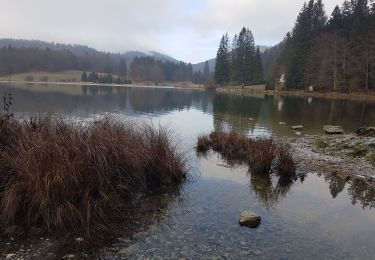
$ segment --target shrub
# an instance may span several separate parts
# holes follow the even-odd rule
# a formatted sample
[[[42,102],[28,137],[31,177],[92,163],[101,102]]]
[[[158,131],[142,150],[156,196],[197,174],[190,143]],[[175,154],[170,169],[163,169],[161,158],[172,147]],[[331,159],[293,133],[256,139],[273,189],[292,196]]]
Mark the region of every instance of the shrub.
[[[1,117],[0,124],[0,185],[0,215],[3,226],[21,225],[27,228],[38,227],[48,232],[60,232],[66,234],[74,234],[90,238],[96,236],[103,237],[114,232],[118,223],[125,220],[127,215],[126,208],[127,204],[132,205],[132,200],[149,191],[157,191],[168,186],[178,187],[186,177],[185,161],[167,130],[162,128],[157,129],[146,125],[135,125],[130,122],[120,122],[112,118],[106,118],[85,125],[51,117],[47,117],[21,122],[9,118]]]
[[[283,172],[294,167],[294,163],[289,151],[286,147],[281,146],[278,150],[278,146],[272,138],[249,138],[246,136],[233,131],[228,133],[214,131],[208,136],[202,136],[198,137],[197,146],[197,151],[206,151],[210,148],[219,153],[230,163],[248,164],[249,170],[253,173],[269,173],[277,155],[279,164],[277,166],[280,170],[280,172]]]
[[[280,145],[277,150],[277,162],[276,166],[278,174],[281,176],[288,176],[295,175],[295,164],[291,153],[289,148],[288,147],[284,145]]]
[[[202,135],[198,137],[196,148],[197,153],[203,153],[207,152],[210,148],[210,141],[208,137],[204,135]]]
[[[264,139],[260,139],[252,140],[251,143],[250,148],[251,146],[248,163],[251,171],[253,172],[262,173],[268,173],[271,169],[272,163],[275,157],[276,151],[276,145],[273,140],[272,138],[268,138]]]

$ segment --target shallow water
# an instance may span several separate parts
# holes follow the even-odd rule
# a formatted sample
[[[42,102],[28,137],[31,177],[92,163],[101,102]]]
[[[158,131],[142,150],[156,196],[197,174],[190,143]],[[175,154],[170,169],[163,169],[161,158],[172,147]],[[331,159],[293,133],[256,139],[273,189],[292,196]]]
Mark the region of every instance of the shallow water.
[[[370,102],[291,97],[241,97],[196,90],[83,86],[27,85],[12,85],[11,91],[14,98],[12,109],[16,117],[22,118],[41,113],[53,113],[71,117],[90,118],[109,113],[119,117],[140,120],[150,120],[155,124],[168,125],[180,139],[182,148],[187,153],[191,170],[191,178],[179,195],[166,195],[154,198],[145,203],[139,226],[126,231],[113,245],[97,250],[98,257],[111,259],[124,258],[211,258],[246,259],[257,258],[274,259],[370,259],[375,257],[375,209],[375,189],[360,180],[344,180],[337,177],[307,171],[299,166],[300,179],[292,183],[285,183],[274,176],[269,179],[257,176],[251,176],[246,167],[228,168],[218,155],[211,153],[202,159],[196,156],[193,148],[197,135],[212,131],[233,129],[255,136],[297,136],[291,129],[291,125],[304,124],[306,134],[322,133],[322,126],[326,124],[339,124],[349,133],[359,126],[375,122],[375,103]],[[249,229],[238,226],[238,215],[247,208],[262,215],[262,224],[256,229]],[[8,90],[7,85],[0,85],[0,94]]]

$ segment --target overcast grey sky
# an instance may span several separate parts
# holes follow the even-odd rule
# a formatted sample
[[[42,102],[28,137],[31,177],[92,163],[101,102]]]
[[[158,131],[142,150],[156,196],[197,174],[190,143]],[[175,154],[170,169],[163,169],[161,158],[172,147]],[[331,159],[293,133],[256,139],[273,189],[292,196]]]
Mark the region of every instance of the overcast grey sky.
[[[242,26],[249,27],[253,32],[257,44],[264,45],[272,45],[280,41],[288,31],[292,28],[297,15],[305,0],[157,0],[32,0],[1,0],[0,15],[0,38],[11,38],[36,39],[66,43],[76,43],[88,45],[99,50],[118,52],[129,50],[155,50],[172,56],[183,61],[196,63],[214,57],[222,34],[226,32],[232,35],[240,30]],[[341,0],[325,0],[326,12],[330,15],[336,4],[341,4]]]

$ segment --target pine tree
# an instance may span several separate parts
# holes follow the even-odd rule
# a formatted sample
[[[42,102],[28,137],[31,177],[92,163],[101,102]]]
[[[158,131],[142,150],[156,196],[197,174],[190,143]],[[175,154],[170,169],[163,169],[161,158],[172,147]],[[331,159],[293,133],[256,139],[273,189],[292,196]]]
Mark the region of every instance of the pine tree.
[[[85,72],[83,72],[81,77],[81,81],[83,82],[87,82],[88,80],[87,73]]]
[[[238,36],[239,37],[235,36],[233,43],[232,57],[232,74],[234,77],[234,81],[238,84],[243,84],[248,85],[253,83],[254,79],[254,65],[255,47],[254,38],[251,31],[247,28],[243,27]]]
[[[324,5],[322,2],[322,0],[317,0],[317,2],[313,4],[313,29],[315,33],[315,34],[320,33],[322,32],[327,22],[327,17],[324,9]]]
[[[127,66],[126,62],[122,57],[119,62],[118,68],[118,72],[121,77],[126,77],[127,75]]]
[[[334,9],[328,22],[328,29],[332,30],[333,31],[341,29],[343,26],[343,16],[341,12],[340,8],[337,4]]]
[[[224,34],[220,42],[219,48],[216,56],[215,73],[215,74],[214,78],[216,83],[221,84],[228,84],[230,79],[229,57],[229,48],[228,50],[229,39],[227,34]]]
[[[210,74],[208,61],[205,61],[204,66],[203,73],[203,77],[205,82],[209,82],[210,78]]]
[[[254,64],[253,62],[254,70],[254,74],[253,76],[254,78],[252,83],[255,84],[260,84],[264,82],[263,69],[262,64],[262,60],[260,50],[258,46],[254,57]]]
[[[238,53],[238,36],[236,33],[233,38],[231,49],[230,61],[231,81],[231,82],[235,83],[239,83],[241,80],[240,75],[240,71],[239,64],[240,56]]]

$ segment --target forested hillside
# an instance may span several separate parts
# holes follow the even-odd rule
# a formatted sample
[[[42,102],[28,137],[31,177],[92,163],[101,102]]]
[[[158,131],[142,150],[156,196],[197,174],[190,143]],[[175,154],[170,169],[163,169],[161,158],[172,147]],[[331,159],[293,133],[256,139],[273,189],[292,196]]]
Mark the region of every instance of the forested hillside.
[[[267,52],[274,52],[271,56],[277,59],[271,73],[268,78],[268,88],[305,89],[312,87],[316,90],[343,91],[375,90],[375,1],[359,0],[347,0],[340,6],[336,6],[329,18],[325,12],[324,6],[321,0],[311,0],[305,3],[298,16],[293,30],[287,34],[282,43]],[[263,63],[267,75],[269,72],[269,67],[273,60],[265,58]],[[286,82],[280,81],[283,74]]]
[[[169,81],[190,81],[194,80],[198,83],[203,83],[208,81],[210,77],[205,74],[206,67],[197,63],[197,68],[193,70],[194,65],[178,61],[171,57],[154,51],[146,53],[137,51],[130,51],[122,54],[118,53],[111,53],[98,51],[92,48],[82,45],[51,43],[35,40],[26,40],[0,39],[0,76],[4,75],[34,71],[57,72],[67,70],[77,70],[90,72],[116,74],[125,77],[130,77],[137,81],[147,80],[156,82]]]

